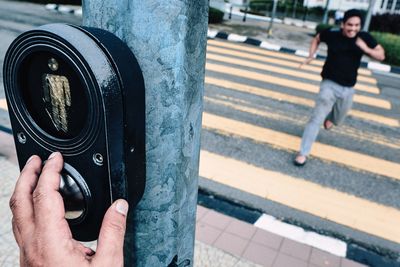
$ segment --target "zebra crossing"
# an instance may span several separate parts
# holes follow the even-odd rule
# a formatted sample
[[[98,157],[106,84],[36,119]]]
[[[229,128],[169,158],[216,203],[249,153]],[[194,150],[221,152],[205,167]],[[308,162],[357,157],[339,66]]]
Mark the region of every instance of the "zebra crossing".
[[[400,239],[400,204],[395,197],[400,195],[400,144],[398,102],[382,94],[370,70],[360,68],[353,108],[343,126],[333,128],[330,132],[321,130],[319,138],[313,147],[311,154],[312,159],[303,170],[292,166],[292,159],[300,145],[301,135],[319,89],[320,73],[323,61],[315,60],[309,65],[299,69],[299,64],[305,58],[260,48],[218,40],[208,40],[203,121],[203,135],[200,165],[200,176],[227,186],[297,210],[374,237],[388,241],[392,248],[399,249]]]

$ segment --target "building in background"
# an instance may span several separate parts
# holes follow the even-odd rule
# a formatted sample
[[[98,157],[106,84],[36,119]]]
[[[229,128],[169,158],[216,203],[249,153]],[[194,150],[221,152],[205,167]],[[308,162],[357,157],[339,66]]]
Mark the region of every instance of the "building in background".
[[[355,8],[364,10],[368,10],[369,0],[331,0],[328,9],[331,10],[338,10],[345,11],[349,9]],[[391,13],[395,13],[400,14],[400,0],[377,0],[372,12],[374,14]],[[310,7],[325,7],[327,0],[303,0],[304,6]],[[236,5],[245,5],[252,1],[250,0],[229,0],[229,3]],[[301,0],[297,2],[301,4]],[[219,1],[224,2],[223,0]],[[283,1],[279,0],[277,1]]]
[[[349,9],[355,8],[365,10],[367,10],[369,5],[370,0],[333,0],[335,1],[330,1],[328,9],[331,10],[340,10],[345,11]],[[392,13],[396,13],[400,14],[400,0],[377,0],[372,10],[373,14]],[[327,0],[304,0],[304,5],[310,7],[319,7],[317,6],[325,7]]]

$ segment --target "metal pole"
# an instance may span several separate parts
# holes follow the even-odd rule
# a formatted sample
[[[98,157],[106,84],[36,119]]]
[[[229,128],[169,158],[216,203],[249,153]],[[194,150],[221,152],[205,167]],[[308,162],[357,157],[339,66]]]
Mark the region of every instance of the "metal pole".
[[[146,91],[146,154],[147,168],[146,186],[143,198],[135,209],[130,211],[124,248],[125,266],[130,267],[193,266],[195,222],[197,199],[198,173],[203,89],[204,85],[206,38],[207,34],[208,0],[191,1],[171,0],[155,0],[151,1],[133,0],[85,0],[83,4],[83,25],[109,30],[126,42],[137,58],[143,72]]]
[[[364,31],[368,31],[369,29],[370,24],[373,10],[375,6],[376,0],[370,0],[366,16],[363,28]]]
[[[305,10],[305,11],[303,15],[303,22],[306,20],[308,11],[308,0],[306,0],[305,4],[304,2]]]
[[[327,0],[327,2],[324,10],[323,23],[326,24],[327,24],[328,20],[328,16],[330,3],[330,0]]]
[[[277,5],[278,0],[274,0],[273,5],[272,12],[270,20],[270,23],[267,31],[268,35],[268,39],[269,38],[272,36],[272,32],[273,22],[276,15],[276,11]]]
[[[249,3],[247,3],[247,0],[244,0],[243,3],[244,7],[245,5],[245,10],[244,15],[242,21],[245,22],[246,22],[248,9],[249,7]]]
[[[292,18],[295,18],[296,16],[296,12],[298,0],[294,0],[294,2],[292,14]]]

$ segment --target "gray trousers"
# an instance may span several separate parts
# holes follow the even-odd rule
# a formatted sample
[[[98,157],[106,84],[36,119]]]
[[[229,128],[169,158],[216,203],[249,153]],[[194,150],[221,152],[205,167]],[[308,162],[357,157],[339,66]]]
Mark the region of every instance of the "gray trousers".
[[[315,141],[319,132],[319,130],[325,119],[328,119],[336,125],[340,125],[342,123],[351,107],[354,93],[353,87],[344,87],[330,80],[324,79],[320,85],[320,91],[310,118],[305,128],[302,138],[300,154],[306,156],[310,153],[312,145]]]

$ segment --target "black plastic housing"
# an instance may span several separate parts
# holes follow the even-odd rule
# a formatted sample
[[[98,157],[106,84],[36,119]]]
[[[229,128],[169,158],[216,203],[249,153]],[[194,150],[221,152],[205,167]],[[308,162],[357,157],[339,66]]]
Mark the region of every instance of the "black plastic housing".
[[[135,57],[127,45],[114,35],[104,30],[63,24],[48,24],[22,34],[10,45],[5,57],[3,70],[5,91],[20,169],[32,154],[39,155],[44,161],[53,151],[59,151],[63,154],[64,160],[84,181],[79,182],[81,190],[85,192],[85,212],[78,218],[68,221],[74,238],[83,241],[88,241],[97,239],[104,213],[113,201],[120,198],[128,199],[131,209],[140,201],[144,191],[146,163],[145,154],[145,89],[141,69]],[[62,87],[53,86],[49,96],[47,85],[52,78],[61,81]],[[50,95],[60,89],[62,98]]]

